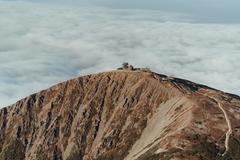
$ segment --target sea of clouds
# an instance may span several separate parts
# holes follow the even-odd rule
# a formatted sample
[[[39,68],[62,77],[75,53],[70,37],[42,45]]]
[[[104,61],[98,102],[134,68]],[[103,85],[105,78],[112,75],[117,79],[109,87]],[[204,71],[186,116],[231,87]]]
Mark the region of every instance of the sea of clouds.
[[[30,94],[46,88],[56,83],[72,78],[87,74],[99,72],[114,69],[120,66],[122,62],[126,61],[138,67],[148,67],[156,72],[187,79],[226,91],[240,95],[240,24],[226,24],[200,23],[192,21],[190,16],[156,11],[129,9],[113,9],[105,7],[50,5],[29,2],[15,1],[0,1],[0,107],[7,106],[24,97]]]

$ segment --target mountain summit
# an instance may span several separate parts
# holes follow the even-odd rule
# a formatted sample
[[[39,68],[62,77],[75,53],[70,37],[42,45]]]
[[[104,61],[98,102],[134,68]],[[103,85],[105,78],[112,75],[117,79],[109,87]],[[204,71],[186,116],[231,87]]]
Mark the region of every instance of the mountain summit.
[[[148,70],[136,70],[131,67],[128,69],[124,69],[85,76],[70,80],[56,85],[19,101],[13,105],[0,110],[0,159],[3,160],[240,160],[240,99],[238,96],[222,92],[209,87],[181,79],[158,74],[152,72]]]

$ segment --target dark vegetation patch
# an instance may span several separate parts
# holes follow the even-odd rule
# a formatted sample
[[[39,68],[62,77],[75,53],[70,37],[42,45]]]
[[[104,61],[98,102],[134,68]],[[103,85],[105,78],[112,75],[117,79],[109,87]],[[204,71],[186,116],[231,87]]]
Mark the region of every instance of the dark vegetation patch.
[[[187,88],[192,91],[194,91],[194,92],[199,90],[200,88],[204,89],[208,89],[217,91],[221,92],[221,91],[214,88],[212,88],[208,86],[201,84],[195,83],[191,81],[184,79],[178,78],[172,77],[174,78],[169,79],[170,81],[178,84],[185,87],[186,88]],[[226,95],[236,99],[239,100],[240,100],[240,96],[234,94],[228,93],[223,92],[225,93],[223,94],[227,94]],[[162,74],[154,73],[156,75],[162,78],[168,78],[168,76]]]
[[[11,141],[8,146],[4,149],[2,151],[0,154],[0,159],[3,160],[24,160],[25,158],[25,147],[22,141],[18,139]]]
[[[189,135],[188,140],[189,140],[194,144],[186,149],[172,148],[167,151],[159,153],[156,153],[157,150],[159,145],[154,146],[152,147],[142,155],[137,158],[137,160],[171,160],[172,158],[187,159],[211,160],[239,160],[240,156],[240,141],[236,139],[232,138],[230,144],[230,150],[225,156],[221,156],[224,151],[224,150],[219,148],[216,144],[216,142],[210,141],[206,135],[192,134],[194,135]]]

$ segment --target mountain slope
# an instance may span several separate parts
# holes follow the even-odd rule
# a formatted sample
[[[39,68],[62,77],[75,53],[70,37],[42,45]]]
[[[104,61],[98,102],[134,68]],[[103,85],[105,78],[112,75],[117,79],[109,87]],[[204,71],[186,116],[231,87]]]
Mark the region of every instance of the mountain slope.
[[[58,160],[62,159],[67,160],[172,160],[240,160],[240,97],[229,94],[201,85],[185,80],[165,76],[147,71],[137,70],[133,71],[129,70],[118,70],[108,72],[85,76],[64,82],[19,101],[13,105],[0,110],[0,160],[18,160],[22,159],[31,160]]]

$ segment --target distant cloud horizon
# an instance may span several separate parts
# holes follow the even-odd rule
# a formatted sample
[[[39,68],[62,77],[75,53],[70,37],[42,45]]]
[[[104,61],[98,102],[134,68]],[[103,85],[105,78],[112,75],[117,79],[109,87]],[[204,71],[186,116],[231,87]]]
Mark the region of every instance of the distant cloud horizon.
[[[143,0],[120,0],[122,1],[116,0],[60,0],[21,0],[23,1],[38,2],[36,3],[59,4],[79,6],[86,5],[94,6],[107,7],[115,9],[134,9],[149,10],[153,10],[176,13],[179,14],[191,15],[196,22],[205,23],[240,23],[240,9],[239,11],[240,1],[238,0],[220,0],[222,1],[216,0],[171,0],[147,0],[149,1]]]
[[[195,20],[188,14],[179,14],[158,10],[147,10],[139,8],[131,9],[125,8],[115,8],[100,6],[78,6],[52,5],[23,1],[0,1],[0,108],[11,104],[31,94],[47,88],[55,84],[78,76],[110,70],[114,69],[120,66],[122,62],[126,61],[137,67],[149,67],[155,72],[161,73],[177,77],[186,79],[228,92],[240,95],[240,62],[240,56],[239,52],[240,46],[240,24],[195,23]]]

